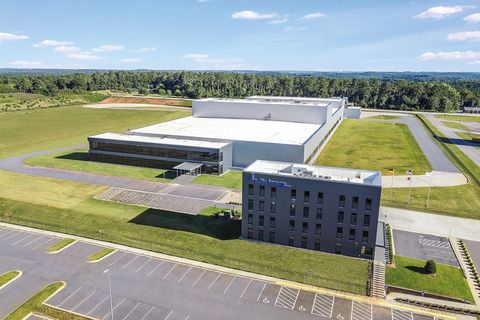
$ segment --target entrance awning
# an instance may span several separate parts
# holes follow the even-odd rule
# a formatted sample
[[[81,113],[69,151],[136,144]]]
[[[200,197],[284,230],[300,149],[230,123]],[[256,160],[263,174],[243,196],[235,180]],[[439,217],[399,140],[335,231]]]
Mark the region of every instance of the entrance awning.
[[[193,171],[202,167],[204,165],[201,163],[184,162],[174,167],[173,169],[187,171]]]

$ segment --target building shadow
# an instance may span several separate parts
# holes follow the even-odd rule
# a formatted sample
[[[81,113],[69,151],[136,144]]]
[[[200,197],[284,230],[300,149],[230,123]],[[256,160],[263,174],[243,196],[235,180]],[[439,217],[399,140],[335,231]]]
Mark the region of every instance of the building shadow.
[[[238,239],[241,234],[241,220],[226,220],[220,217],[213,216],[195,215],[181,213],[154,209],[148,209],[129,221],[131,223],[147,226],[194,233],[203,235],[222,240],[227,240]]]
[[[61,155],[54,158],[61,159],[71,160],[80,161],[91,161],[90,158],[89,153],[87,152],[74,152],[62,155]]]

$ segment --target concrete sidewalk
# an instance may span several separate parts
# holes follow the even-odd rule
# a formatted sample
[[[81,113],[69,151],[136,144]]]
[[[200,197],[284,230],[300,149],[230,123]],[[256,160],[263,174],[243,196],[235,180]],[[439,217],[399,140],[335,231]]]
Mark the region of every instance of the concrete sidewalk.
[[[438,187],[455,186],[467,184],[468,180],[462,173],[448,172],[436,171],[432,171],[430,175],[411,175],[406,176],[402,175],[396,176],[382,176],[382,188],[397,188],[420,187]]]

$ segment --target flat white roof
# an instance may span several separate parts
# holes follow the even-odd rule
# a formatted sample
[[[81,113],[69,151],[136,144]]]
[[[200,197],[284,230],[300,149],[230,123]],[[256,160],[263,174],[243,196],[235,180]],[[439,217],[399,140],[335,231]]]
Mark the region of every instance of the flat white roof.
[[[304,178],[352,183],[373,185],[374,186],[381,186],[381,173],[377,171],[329,167],[300,164],[261,160],[257,160],[244,170],[246,172],[270,174],[285,176],[300,177]]]
[[[289,102],[298,101],[301,103],[325,103],[327,104],[333,102],[340,102],[346,98],[335,97],[327,98],[305,97],[278,96],[266,96],[257,95],[253,96],[250,96],[245,99],[252,100],[262,101],[269,100],[270,102],[281,101]]]
[[[156,137],[123,133],[115,133],[107,132],[109,133],[98,134],[100,135],[91,136],[91,138],[119,141],[125,141],[142,143],[163,144],[167,145],[188,146],[205,148],[214,149],[219,149],[231,143],[227,142],[206,141],[198,140],[194,140],[175,138]]]
[[[327,107],[331,102],[339,100],[321,99],[312,99],[304,98],[303,100],[300,98],[295,98],[289,99],[285,97],[274,97],[270,100],[268,97],[256,98],[249,97],[245,99],[221,98],[210,98],[200,99],[196,101],[205,101],[216,102],[221,103],[227,101],[233,103],[244,104],[248,104],[259,103],[273,105],[305,105]],[[285,99],[278,99],[283,98]]]
[[[173,139],[176,136],[188,139],[202,138],[213,139],[237,141],[244,141],[285,144],[302,145],[322,126],[316,124],[266,120],[246,119],[212,118],[199,118],[191,116],[130,131],[136,133],[162,136],[169,136]]]

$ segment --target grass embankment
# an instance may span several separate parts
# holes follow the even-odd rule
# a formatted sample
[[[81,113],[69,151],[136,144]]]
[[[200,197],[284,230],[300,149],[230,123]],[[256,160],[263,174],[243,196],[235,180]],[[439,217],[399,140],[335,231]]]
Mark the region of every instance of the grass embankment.
[[[463,124],[458,122],[450,121],[441,121],[443,125],[450,128],[455,129],[466,131],[470,131],[470,128]]]
[[[441,119],[453,121],[466,122],[480,122],[480,116],[474,116],[462,115],[458,115],[446,114],[448,115],[442,114],[438,114],[434,117]]]
[[[51,319],[62,320],[87,320],[87,318],[61,310],[52,308],[44,305],[43,304],[46,300],[54,294],[64,286],[64,282],[56,282],[49,285],[40,291],[11,313],[4,320],[22,320],[31,313],[34,313]]]
[[[379,170],[384,174],[387,174],[391,168],[395,168],[396,174],[403,174],[407,170],[413,170],[414,174],[421,175],[432,169],[429,164],[407,126],[403,124],[366,121],[346,119],[341,124],[323,151],[317,159],[315,164],[330,166],[362,169]]]
[[[386,272],[386,284],[435,294],[463,299],[472,302],[474,301],[470,289],[461,269],[437,263],[437,272],[436,276],[425,274],[424,269],[426,261],[396,256],[396,268],[387,267]]]
[[[375,115],[377,116],[367,117],[362,119],[367,119],[384,120],[396,120],[401,118],[403,116],[391,115]]]
[[[74,243],[76,241],[73,239],[66,238],[59,241],[48,248],[47,249],[46,251],[49,253],[56,253],[60,251],[70,245]]]
[[[104,258],[108,255],[114,252],[116,250],[109,248],[102,248],[102,249],[93,254],[88,257],[87,256],[87,261],[90,262],[97,262]]]
[[[139,167],[90,161],[88,150],[84,149],[79,149],[42,155],[26,159],[25,163],[32,166],[36,166],[86,172],[125,177],[144,180],[167,183],[171,181],[168,175],[163,175],[168,171],[160,169]]]
[[[215,217],[207,212],[198,216],[148,209],[92,199],[89,194],[99,187],[67,181],[63,181],[61,190],[56,192],[57,180],[47,178],[22,176],[23,180],[30,185],[31,191],[38,185],[44,186],[38,193],[25,191],[20,195],[15,194],[24,186],[11,184],[12,180],[19,179],[19,175],[11,173],[1,173],[11,177],[4,186],[0,180],[0,219],[7,222],[31,226],[42,229],[62,232],[116,243],[238,269],[319,286],[363,294],[368,276],[368,265],[366,261],[340,256],[275,246],[239,240],[241,226],[239,221],[226,221]],[[4,198],[7,193],[11,199]],[[72,196],[66,201],[67,194]]]
[[[20,275],[20,272],[16,270],[12,271],[10,271],[0,275],[0,288],[1,288],[6,285],[11,281]]]
[[[229,171],[224,174],[220,176],[211,175],[205,174],[200,175],[193,180],[192,183],[209,185],[225,187],[235,189],[242,189],[242,172],[238,171]]]

